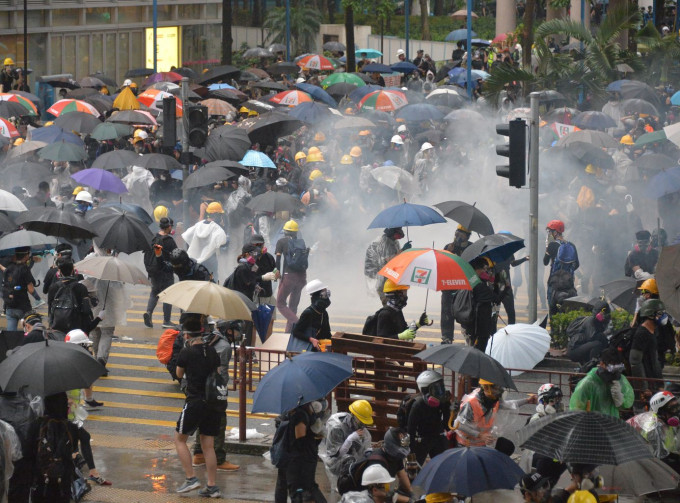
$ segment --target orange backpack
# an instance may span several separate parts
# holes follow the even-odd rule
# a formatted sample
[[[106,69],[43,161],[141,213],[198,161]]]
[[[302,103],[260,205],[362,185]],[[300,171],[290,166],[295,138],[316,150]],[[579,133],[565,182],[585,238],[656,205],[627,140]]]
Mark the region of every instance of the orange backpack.
[[[172,355],[173,347],[175,340],[180,331],[173,329],[166,329],[161,336],[158,343],[156,353],[158,361],[163,364],[167,364],[170,360]]]

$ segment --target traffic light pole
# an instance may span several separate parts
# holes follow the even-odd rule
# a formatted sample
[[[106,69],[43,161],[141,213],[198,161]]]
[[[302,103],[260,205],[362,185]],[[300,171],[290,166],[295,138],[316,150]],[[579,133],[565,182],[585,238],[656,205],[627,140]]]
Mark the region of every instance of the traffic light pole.
[[[179,121],[181,129],[181,136],[182,154],[187,153],[189,148],[188,134],[185,117],[182,117],[182,121]],[[180,94],[182,102],[182,109],[187,110],[189,83],[188,77],[183,77],[181,81],[181,87]],[[184,229],[186,230],[189,226],[189,212],[188,189],[183,188],[183,215]],[[183,180],[186,180],[189,174],[189,166],[183,161]]]
[[[530,221],[529,251],[530,255],[529,266],[529,323],[534,323],[537,319],[537,291],[539,258],[538,239],[538,190],[539,182],[538,178],[539,172],[539,102],[540,93],[534,91],[530,96],[531,115],[530,120],[529,165],[530,209],[529,215]]]

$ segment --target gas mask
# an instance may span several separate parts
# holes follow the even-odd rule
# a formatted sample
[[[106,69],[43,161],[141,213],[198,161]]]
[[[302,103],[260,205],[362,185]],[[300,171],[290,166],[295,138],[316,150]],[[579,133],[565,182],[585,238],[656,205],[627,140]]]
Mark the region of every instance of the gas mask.
[[[605,311],[606,310],[602,310],[596,314],[595,318],[599,323],[608,324],[611,318],[610,313]]]
[[[400,291],[388,294],[387,295],[387,304],[398,310],[402,309],[407,305],[408,297]]]
[[[255,257],[251,255],[248,258],[247,256],[246,262],[252,266],[253,265],[255,265],[256,261]]]
[[[493,282],[495,278],[495,276],[492,272],[484,270],[478,274],[479,278],[483,281],[489,282]]]
[[[330,290],[326,289],[312,296],[312,306],[317,309],[322,310],[326,310],[331,304],[330,295]]]
[[[443,398],[444,398],[446,392],[445,387],[443,381],[436,381],[429,386],[426,395],[425,395],[428,406],[435,408],[439,407]]]
[[[403,232],[397,232],[393,234],[394,241],[395,240],[399,240],[404,238],[405,236]]]
[[[583,490],[589,491],[593,489],[602,488],[604,484],[603,478],[595,473],[592,473],[587,476],[583,478],[580,484],[580,489]]]
[[[652,250],[651,241],[647,240],[641,240],[636,242],[634,246],[634,250],[637,252],[649,253]]]
[[[666,326],[669,320],[668,314],[664,312],[661,316],[656,318],[656,324],[659,326]]]

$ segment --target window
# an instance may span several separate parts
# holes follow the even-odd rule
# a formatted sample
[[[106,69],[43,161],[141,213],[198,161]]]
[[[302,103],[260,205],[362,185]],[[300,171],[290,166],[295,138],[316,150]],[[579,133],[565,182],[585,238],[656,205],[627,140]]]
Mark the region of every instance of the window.
[[[62,73],[71,73],[75,78],[79,78],[76,72],[76,37],[72,35],[65,35],[63,38],[63,64]]]
[[[52,26],[76,26],[80,25],[80,9],[53,9],[52,12]]]
[[[86,24],[88,25],[95,24],[93,25],[102,24],[111,24],[112,9],[108,8],[86,8]]]
[[[201,5],[195,4],[189,5],[181,5],[178,7],[179,11],[178,15],[179,19],[201,19]]]
[[[90,39],[89,35],[80,35],[78,38],[78,55],[77,78],[80,78],[89,74],[92,73],[90,67]]]
[[[118,23],[131,23],[144,22],[144,17],[145,7],[118,7]]]

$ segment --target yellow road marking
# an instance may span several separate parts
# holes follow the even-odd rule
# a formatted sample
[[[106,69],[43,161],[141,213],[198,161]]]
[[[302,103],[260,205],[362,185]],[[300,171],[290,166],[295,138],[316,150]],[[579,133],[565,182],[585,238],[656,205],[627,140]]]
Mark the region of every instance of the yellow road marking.
[[[150,349],[155,351],[157,349],[157,345],[147,344],[140,344],[120,342],[114,342],[113,347],[129,348]]]
[[[109,362],[106,367],[112,369],[135,370],[149,372],[168,373],[167,369],[162,367],[151,367],[135,365],[113,363]]]
[[[117,423],[133,424],[137,424],[151,426],[176,427],[176,421],[159,420],[155,420],[139,418],[117,417],[113,416],[109,416],[89,415],[88,420]]]
[[[146,396],[162,398],[175,398],[184,400],[186,396],[182,393],[167,392],[148,390],[135,389],[125,388],[109,387],[95,386],[92,390],[103,393],[107,393],[129,395]],[[252,398],[246,398],[246,404],[253,404]],[[142,408],[146,405],[140,403],[138,407]],[[237,400],[234,396],[232,400],[236,401]]]
[[[144,405],[119,402],[112,402],[107,400],[105,403],[105,407],[110,408],[117,408],[139,410],[163,412],[178,413],[182,410],[182,407],[151,405],[144,404]],[[256,413],[252,414],[247,412],[246,416],[249,418],[253,418],[264,419],[276,417],[277,416],[272,414]],[[238,417],[239,413],[238,410],[233,410],[227,409],[227,415],[233,417]]]
[[[112,356],[125,358],[138,359],[146,359],[151,360],[158,361],[157,357],[154,355],[135,354],[131,353],[121,353],[113,352],[109,354],[110,358]]]
[[[141,382],[150,383],[167,384],[171,384],[172,382],[169,375],[167,379],[157,378],[150,378],[131,376],[109,376],[99,378],[99,381],[103,380],[108,381],[118,381]]]

